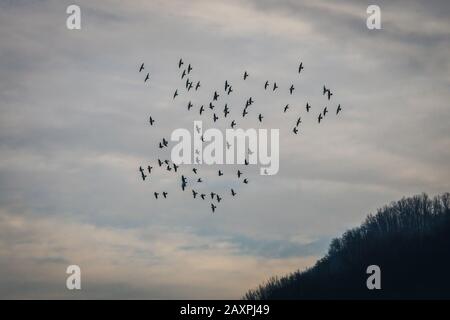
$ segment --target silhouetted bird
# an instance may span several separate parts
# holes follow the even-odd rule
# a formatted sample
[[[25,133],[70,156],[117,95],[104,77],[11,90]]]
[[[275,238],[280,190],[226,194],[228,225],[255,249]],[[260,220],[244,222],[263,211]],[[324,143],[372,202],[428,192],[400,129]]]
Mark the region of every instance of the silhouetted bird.
[[[215,199],[214,198],[216,194],[213,192],[210,193],[211,199]]]
[[[228,91],[227,90],[229,86],[228,82],[226,79],[225,84],[224,91]]]
[[[215,205],[211,203],[211,207],[213,214],[215,212],[216,206]]]
[[[148,72],[144,81],[145,83],[148,79],[149,81],[149,74]]]
[[[318,121],[318,123],[320,123],[322,119],[322,114],[319,114]]]
[[[231,92],[233,92],[232,87],[233,86],[229,86],[227,93],[228,96]]]
[[[244,117],[248,114],[247,109],[248,108],[244,108],[242,115]]]
[[[262,114],[259,114],[258,119],[261,123],[263,118]]]
[[[307,101],[306,105],[306,109],[308,113],[311,107]]]
[[[164,160],[164,164],[165,162],[168,166],[169,164],[169,160],[165,159],[167,160]]]
[[[297,122],[296,126],[298,127],[301,122],[301,118],[300,116],[297,120]]]
[[[220,202],[222,199],[219,195],[216,195],[217,202]]]
[[[220,169],[218,172],[218,176],[222,176],[223,174]]]
[[[326,106],[323,111],[323,115],[325,118],[325,116],[328,111]]]
[[[212,103],[211,101],[209,104],[209,107],[212,111],[215,107]]]
[[[159,167],[161,167],[163,163],[159,158],[158,161]]]
[[[161,193],[163,194],[164,198],[167,198],[168,193],[166,192]]]
[[[289,89],[291,96],[293,92],[295,88],[294,89],[293,83]]]
[[[178,94],[177,90],[176,90],[173,96],[173,99],[175,99],[175,98]]]
[[[201,115],[202,114],[204,110],[204,106],[202,105],[199,110],[199,114]]]
[[[152,171],[153,167],[151,167],[149,164],[147,168],[149,173],[150,175],[151,173],[151,169]]]
[[[264,87],[265,90],[267,90],[268,85],[269,87],[269,82],[267,81],[266,80]]]
[[[339,104],[336,111],[336,115],[342,110],[340,104]]]
[[[144,63],[142,63],[139,69],[139,71],[140,73],[143,69],[144,71]]]
[[[217,115],[214,113],[213,116],[213,121],[215,122],[219,119]]]
[[[200,86],[200,81],[198,81],[195,88],[196,91],[200,88],[201,84]]]
[[[147,177],[144,173],[144,171],[141,165],[139,168],[140,173],[141,171],[141,176],[143,180],[144,182],[146,177]]]
[[[236,123],[234,119],[231,123],[231,128],[235,128],[233,127],[236,126]]]
[[[231,187],[231,193],[233,197],[234,195],[235,197],[236,193]]]
[[[160,141],[159,146],[159,148],[162,149],[164,147]]]
[[[182,68],[180,67],[184,64],[182,59],[180,58],[178,65],[179,68]]]
[[[243,79],[246,80],[248,76],[248,74],[246,70],[244,73]]]
[[[217,100],[219,96],[219,93],[218,95],[217,91],[214,92],[213,101],[217,101]]]
[[[284,108],[284,113],[286,113],[289,108],[289,104],[287,104]]]
[[[205,200],[205,196],[207,195],[204,194],[199,195],[201,196],[202,200]]]
[[[173,169],[168,165],[166,169],[168,170],[166,171],[171,171]]]
[[[301,62],[298,69],[298,73],[302,73],[300,72],[304,69],[303,64],[302,62]]]
[[[331,89],[327,89],[324,85],[323,87],[323,95],[327,94],[328,96],[328,100],[330,100],[332,94],[333,96],[333,93],[329,90]]]
[[[198,169],[194,168],[191,170],[196,174],[197,174],[197,170]]]
[[[298,129],[299,128],[295,127],[293,129],[294,134],[298,134]]]
[[[168,146],[168,142],[164,137],[162,141],[164,146],[167,147]]]
[[[224,117],[228,117],[226,116],[229,114],[229,110],[227,104],[225,104],[224,109]]]
[[[150,116],[149,118],[149,122],[151,126],[154,124],[155,120]]]
[[[158,198],[159,193],[155,192],[154,191],[154,195],[157,200]]]
[[[278,87],[276,83],[277,82],[274,82],[273,87],[273,91],[275,91]]]
[[[193,196],[193,198],[197,198],[196,197],[198,193],[199,192],[197,192],[194,190],[192,190]]]
[[[247,159],[244,159],[244,163],[246,166],[250,164],[249,163]]]
[[[187,70],[188,75],[192,70],[192,67],[190,63],[188,66],[188,72]]]
[[[182,73],[181,79],[183,79],[186,75],[186,70],[184,69]]]
[[[238,179],[239,178],[240,178],[241,174],[242,176],[242,171],[241,173],[239,169],[237,172]]]
[[[187,107],[188,108],[188,112],[193,106],[193,105],[190,100]]]
[[[246,177],[243,181],[243,183],[248,184],[248,180]]]
[[[186,81],[185,85],[186,89],[190,90],[189,89],[189,88],[191,81],[190,83],[189,78],[187,78]]]
[[[182,185],[181,183],[182,189],[184,191],[187,185],[187,181],[185,177],[183,176],[185,175],[182,175],[181,179],[182,181]]]
[[[177,171],[179,167],[180,166],[177,166],[174,162],[173,166],[174,172],[178,172]]]
[[[203,182],[201,178],[198,178],[197,181],[197,183],[202,183]]]

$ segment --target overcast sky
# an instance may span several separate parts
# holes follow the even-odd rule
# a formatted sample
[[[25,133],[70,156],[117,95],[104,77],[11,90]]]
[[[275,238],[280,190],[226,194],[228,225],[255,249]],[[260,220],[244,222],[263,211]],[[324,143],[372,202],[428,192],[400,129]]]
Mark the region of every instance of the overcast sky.
[[[0,298],[239,298],[248,290],[270,277],[310,266],[325,253],[330,239],[363,222],[366,215],[399,198],[423,192],[433,195],[450,191],[450,4],[446,1],[294,1],[212,1],[75,1],[81,8],[81,30],[66,29],[66,9],[73,1],[39,0],[0,0]],[[217,178],[217,167],[199,167],[205,182],[198,190],[213,190],[225,195],[214,215],[206,201],[194,200],[189,192],[182,193],[177,175],[159,170],[143,183],[137,167],[151,164],[157,168],[157,158],[169,158],[169,150],[160,150],[156,145],[176,128],[193,129],[199,104],[209,104],[214,90],[222,90],[226,78],[232,83],[234,92],[229,97],[221,96],[218,106],[228,103],[241,128],[280,128],[280,170],[276,176],[260,177],[258,167],[226,166],[224,177]],[[185,93],[177,65],[179,57],[193,66],[192,77],[203,84],[197,93]],[[76,293],[65,288],[67,265],[78,264],[82,271],[82,290]],[[381,6],[382,30],[367,30],[366,8],[370,3]],[[238,117],[249,95],[256,101],[245,121]],[[280,87],[276,93],[263,91],[264,81],[277,81]],[[251,182],[247,185],[237,182],[235,172],[241,167]],[[145,85],[138,69],[142,61],[152,78]],[[304,119],[298,136],[290,132],[299,114]],[[324,83],[335,93],[329,103],[321,94]],[[325,105],[331,111],[320,125],[315,119]],[[153,191],[169,191],[168,200],[154,200]],[[239,193],[235,199],[229,199],[229,185]],[[344,111],[336,118],[335,107],[339,102]],[[301,60],[305,68],[300,77],[296,71]],[[195,111],[187,112],[187,101],[192,100]],[[151,128],[148,123],[149,114],[158,122]],[[288,92],[291,82],[297,88],[291,97]],[[307,100],[313,107],[308,115],[304,107]],[[181,94],[174,101],[171,96],[177,87]],[[226,128],[229,122],[221,119],[217,127]],[[251,75],[245,82],[241,78],[245,69]],[[258,112],[265,116],[262,125],[257,122]],[[292,108],[284,115],[282,109],[288,102]],[[211,118],[203,118],[205,127],[211,126]],[[190,165],[180,169],[189,174]]]

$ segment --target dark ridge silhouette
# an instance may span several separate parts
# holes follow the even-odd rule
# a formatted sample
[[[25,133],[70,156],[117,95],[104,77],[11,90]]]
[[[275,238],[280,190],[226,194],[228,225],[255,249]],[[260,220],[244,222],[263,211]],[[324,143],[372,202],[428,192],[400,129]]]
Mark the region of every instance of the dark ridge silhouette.
[[[250,300],[283,299],[450,299],[450,193],[430,198],[425,194],[402,199],[378,210],[376,215],[369,215],[361,226],[345,232],[341,238],[332,240],[327,254],[312,267],[303,271],[299,270],[286,276],[270,278],[266,283],[253,290],[248,291],[243,298]],[[368,265],[378,265],[381,270],[381,290],[367,290],[366,282],[369,276],[366,272]]]

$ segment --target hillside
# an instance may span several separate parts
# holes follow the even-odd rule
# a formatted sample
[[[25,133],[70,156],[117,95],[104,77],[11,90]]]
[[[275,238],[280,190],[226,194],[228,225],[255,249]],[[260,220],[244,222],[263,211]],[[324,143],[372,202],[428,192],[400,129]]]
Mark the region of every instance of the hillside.
[[[425,194],[402,199],[378,210],[375,215],[369,215],[361,226],[347,231],[340,238],[332,240],[327,254],[309,269],[295,272],[283,277],[273,277],[264,284],[246,293],[243,299],[410,299],[450,298],[450,193],[430,198]],[[381,270],[381,290],[367,290],[366,281],[370,275],[365,272],[368,265],[378,265]]]

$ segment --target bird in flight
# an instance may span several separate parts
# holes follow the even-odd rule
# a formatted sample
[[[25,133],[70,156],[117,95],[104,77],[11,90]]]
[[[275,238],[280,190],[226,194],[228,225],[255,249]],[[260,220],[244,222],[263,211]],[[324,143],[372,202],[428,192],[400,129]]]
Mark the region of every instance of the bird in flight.
[[[214,198],[216,194],[213,192],[210,193],[211,199],[215,199]]]
[[[323,89],[323,95],[327,94],[328,98],[329,101],[330,99],[333,94],[330,90],[331,89],[327,89],[324,84]]]
[[[320,123],[322,119],[322,114],[319,114],[318,121],[318,123]]]
[[[262,122],[263,117],[262,114],[259,114],[258,118],[259,122]]]
[[[197,181],[197,183],[202,183],[203,182],[201,178],[198,178]]]
[[[162,142],[165,147],[169,146],[168,145],[168,142],[164,137],[162,141]]]
[[[144,182],[146,177],[147,177],[144,173],[144,171],[141,165],[139,168],[140,173],[141,171],[141,176],[143,180]]]
[[[157,200],[158,198],[159,193],[155,192],[154,191],[154,195]]]
[[[151,167],[149,164],[147,168],[149,173],[150,175],[151,173],[151,169],[152,171],[153,167]]]
[[[267,90],[267,88],[269,85],[269,81],[266,81],[264,87],[265,90]]]
[[[200,87],[200,81],[198,81],[195,88],[196,92]]]
[[[166,192],[161,193],[163,194],[164,198],[167,198],[168,193]]]
[[[174,162],[173,166],[174,172],[178,172],[177,171],[179,167],[180,166],[177,166]]]
[[[243,181],[243,183],[248,184],[248,180],[246,177]]]
[[[311,107],[307,101],[306,105],[306,109],[308,113]]]
[[[228,95],[233,91],[232,88],[231,84],[228,89],[227,94]]]
[[[336,115],[342,110],[341,106],[339,105],[341,104],[339,104],[336,111]]]
[[[158,161],[159,167],[161,167],[163,163],[159,158]]]
[[[225,84],[224,91],[227,91],[228,87],[230,86],[227,80],[226,79]]]
[[[235,128],[233,127],[236,126],[236,123],[234,119],[231,123],[231,128]]]
[[[284,108],[284,113],[286,113],[289,108],[289,104],[287,104]]]
[[[246,70],[244,73],[243,79],[246,80],[249,75],[248,74]]]
[[[139,72],[143,72],[141,71],[144,70],[144,63],[142,63],[140,67]]]
[[[148,79],[149,81],[149,74],[148,72],[144,81],[145,83]]]
[[[217,100],[219,96],[219,95],[216,90],[214,93],[213,101],[217,101]]]
[[[301,116],[297,119],[297,123],[296,126],[298,127],[300,125],[301,121]]]
[[[181,67],[184,63],[182,59],[180,58],[178,65],[179,68],[181,68]]]
[[[293,92],[295,88],[294,89],[293,83],[289,89],[291,96]]]
[[[293,130],[294,134],[298,134],[298,127],[294,127]]]
[[[178,91],[176,89],[175,92],[173,96],[173,99],[176,99],[174,98],[178,95]]]
[[[149,122],[152,127],[155,121],[150,115],[149,120]]]
[[[234,196],[236,195],[236,193],[231,187],[231,195]]]
[[[244,116],[248,114],[247,108],[244,108],[243,112],[242,116],[243,114],[243,117],[246,117]]]
[[[225,104],[224,109],[224,117],[226,118],[229,113],[229,110],[227,104]]]
[[[187,72],[188,74],[192,71],[192,67],[190,63],[188,66]]]
[[[166,171],[171,171],[173,169],[168,165],[166,169],[168,170]]]
[[[181,186],[183,191],[184,191],[187,185],[187,182],[185,177],[184,176],[183,174],[181,178],[182,181]]]
[[[215,212],[216,206],[212,203],[211,202],[211,207],[213,214]]]
[[[218,172],[218,176],[222,176],[223,175],[223,171],[222,173],[220,169]]]
[[[273,87],[273,91],[275,91],[278,87],[276,83],[277,82],[274,82]]]
[[[191,170],[196,174],[197,174],[197,170],[198,169],[194,168]]]
[[[302,73],[300,72],[304,69],[302,61],[299,66],[298,73]]]
[[[250,164],[249,163],[247,159],[244,159],[244,163],[246,166]]]
[[[325,118],[325,116],[328,111],[326,106],[323,111],[323,115]]]
[[[213,121],[215,122],[219,119],[217,115],[214,113],[213,116]]]
[[[198,193],[199,192],[197,192],[194,190],[192,190],[193,196],[193,198],[197,198],[196,197]]]
[[[216,195],[217,202],[220,202],[222,199],[219,195]]]
[[[205,196],[207,196],[205,194],[201,194],[200,197],[203,199],[201,200],[205,200]]]
[[[183,79],[186,75],[186,69],[184,69],[182,74],[181,79]]]
[[[199,110],[200,116],[202,114],[204,110],[204,106],[202,105]]]
[[[188,107],[188,112],[193,106],[193,105],[190,100],[188,103],[187,109]]]
[[[242,174],[243,173],[239,170],[238,169],[237,174],[238,178],[240,178],[240,177]]]
[[[209,107],[212,111],[213,110],[215,106],[212,104],[212,102],[209,103]]]

